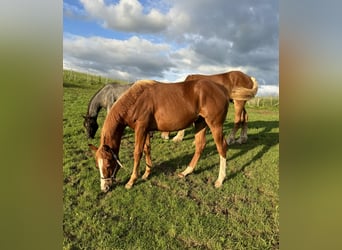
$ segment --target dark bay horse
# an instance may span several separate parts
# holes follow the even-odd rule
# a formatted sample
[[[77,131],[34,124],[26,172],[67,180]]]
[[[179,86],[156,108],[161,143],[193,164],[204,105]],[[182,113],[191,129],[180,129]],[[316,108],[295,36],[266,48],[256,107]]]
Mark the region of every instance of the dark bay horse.
[[[247,134],[247,127],[248,117],[247,112],[245,108],[246,101],[252,98],[256,95],[258,89],[258,85],[256,79],[247,75],[240,71],[231,71],[229,72],[212,75],[203,75],[199,74],[189,75],[186,77],[185,81],[189,81],[197,79],[207,79],[215,82],[222,85],[227,89],[229,96],[230,101],[234,103],[235,116],[234,121],[234,127],[232,131],[229,136],[227,141],[229,145],[235,143],[235,135],[241,126],[241,131],[239,139],[236,141],[240,144],[246,142],[248,137]],[[184,136],[184,130],[180,130],[177,134],[173,139],[173,141],[181,141]],[[245,94],[241,94],[242,91]]]
[[[97,118],[99,113],[102,108],[106,109],[108,113],[113,104],[128,88],[132,86],[132,84],[109,83],[97,91],[90,100],[88,106],[87,115],[83,116],[84,120],[83,124],[86,129],[87,137],[93,139],[95,135],[98,128]]]
[[[138,81],[118,99],[112,107],[106,118],[101,131],[101,138],[99,147],[89,144],[90,149],[94,152],[96,164],[100,171],[101,183],[101,190],[107,193],[118,171],[122,165],[119,160],[119,152],[122,135],[126,126],[131,127],[135,132],[134,165],[130,179],[125,186],[127,189],[131,188],[138,177],[139,162],[144,151],[146,158],[146,169],[142,178],[145,179],[150,175],[152,164],[150,152],[151,148],[149,131],[175,131],[186,128],[193,123],[195,124],[195,152],[189,164],[184,171],[179,174],[181,178],[193,172],[206,143],[205,138],[206,127],[209,127],[215,142],[220,158],[220,166],[218,178],[215,183],[215,187],[220,187],[226,175],[226,158],[227,144],[223,132],[223,124],[226,118],[229,103],[227,89],[220,85],[212,81],[205,79],[200,79],[192,81],[166,84],[150,80],[144,80]]]

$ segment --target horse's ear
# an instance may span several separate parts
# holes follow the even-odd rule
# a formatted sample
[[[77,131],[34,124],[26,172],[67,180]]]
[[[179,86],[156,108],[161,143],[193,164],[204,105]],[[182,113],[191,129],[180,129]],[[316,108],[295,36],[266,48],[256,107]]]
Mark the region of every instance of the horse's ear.
[[[94,154],[95,154],[98,149],[97,147],[92,144],[88,144],[89,147]]]

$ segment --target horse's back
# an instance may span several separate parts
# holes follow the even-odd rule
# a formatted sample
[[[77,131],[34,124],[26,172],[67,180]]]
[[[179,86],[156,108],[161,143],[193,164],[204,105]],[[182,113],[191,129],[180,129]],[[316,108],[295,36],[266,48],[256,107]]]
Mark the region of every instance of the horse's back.
[[[154,81],[140,81],[134,84],[132,88],[127,93],[120,102],[124,106],[132,105],[127,111],[127,121],[130,126],[134,127],[135,121],[141,121],[148,122],[151,129],[155,130],[170,131],[178,130],[187,127],[200,116],[206,116],[217,113],[222,112],[222,109],[227,108],[226,88],[210,80],[203,79],[186,82],[165,83]]]
[[[242,87],[251,89],[253,86],[253,82],[251,79],[251,77],[244,73],[240,71],[229,71],[229,72],[211,75],[202,75],[200,74],[188,75],[185,81],[188,81],[198,79],[207,79],[226,86],[230,92],[234,87]]]
[[[213,109],[220,109],[227,105],[227,96],[228,94],[226,88],[222,85],[216,83],[208,79],[199,79],[197,80],[192,80],[187,82],[183,82],[168,84],[159,83],[153,87],[153,97],[155,107],[159,107],[164,106],[165,111],[164,112],[176,114],[188,113],[194,113],[198,114],[204,107],[208,108],[209,104]]]
[[[210,120],[217,119],[224,120],[228,109],[227,90],[221,85],[207,79],[201,79],[187,82],[166,83],[142,80],[136,82],[116,103],[110,112],[110,116],[115,116],[117,120],[123,120],[129,126],[134,129],[143,127],[149,130],[172,131],[183,129],[189,126],[201,116]]]

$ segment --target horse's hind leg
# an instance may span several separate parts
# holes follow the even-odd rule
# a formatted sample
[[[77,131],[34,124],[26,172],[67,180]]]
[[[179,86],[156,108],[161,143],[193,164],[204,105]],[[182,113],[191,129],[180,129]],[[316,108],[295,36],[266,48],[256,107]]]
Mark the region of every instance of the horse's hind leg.
[[[210,127],[217,149],[218,152],[220,156],[220,166],[218,178],[215,183],[215,187],[217,188],[221,187],[224,180],[226,176],[226,160],[227,144],[224,138],[222,126],[218,126],[216,127]]]
[[[178,131],[177,135],[172,139],[174,142],[178,142],[182,141],[184,137],[185,129]]]
[[[144,152],[146,159],[146,167],[144,175],[142,177],[143,180],[146,180],[148,177],[150,175],[152,166],[151,153],[150,137],[149,133],[148,133],[146,138],[144,148]]]
[[[167,140],[169,139],[169,136],[170,132],[161,132],[161,138]]]
[[[204,120],[202,120],[198,122],[195,122],[195,148],[196,146],[195,152],[191,161],[186,169],[178,175],[181,179],[182,178],[189,174],[193,172],[199,159],[202,152],[205,146],[206,142],[205,133],[206,135],[206,130],[207,126]]]
[[[238,100],[234,100],[234,107],[235,111],[234,122],[234,126],[232,131],[229,136],[227,140],[228,145],[234,144],[235,142],[235,137],[236,133],[239,129],[241,124],[243,115],[242,115],[244,107],[245,101]]]
[[[241,115],[241,124],[242,124],[241,128],[241,132],[240,137],[237,141],[239,144],[246,143],[248,138],[247,133],[248,126],[247,125],[248,120],[248,116],[246,111],[244,107]]]

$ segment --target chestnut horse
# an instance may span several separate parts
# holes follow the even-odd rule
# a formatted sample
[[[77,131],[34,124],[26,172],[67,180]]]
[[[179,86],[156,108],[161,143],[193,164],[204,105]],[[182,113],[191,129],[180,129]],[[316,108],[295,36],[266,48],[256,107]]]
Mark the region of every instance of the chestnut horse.
[[[142,178],[145,179],[150,175],[152,164],[150,152],[150,138],[149,131],[174,131],[186,128],[193,123],[195,124],[195,152],[189,164],[184,171],[179,174],[181,178],[193,172],[201,154],[205,146],[205,138],[206,128],[209,127],[212,133],[220,159],[220,166],[218,178],[215,183],[215,187],[220,187],[226,175],[226,158],[227,144],[223,132],[223,124],[226,118],[229,103],[227,90],[223,86],[206,79],[199,79],[191,81],[166,84],[150,80],[144,80],[138,81],[119,98],[112,107],[104,122],[101,133],[100,145],[99,148],[89,143],[89,147],[94,153],[96,164],[100,171],[101,183],[101,190],[106,193],[112,184],[118,171],[122,165],[119,159],[119,152],[121,140],[125,127],[128,126],[135,131],[134,165],[131,176],[125,187],[128,189],[132,187],[138,177],[140,160],[144,151],[146,158],[146,169]]]
[[[245,108],[246,101],[254,97],[257,92],[258,88],[257,82],[255,78],[251,77],[240,71],[230,71],[230,72],[212,75],[199,75],[201,74],[188,75],[184,81],[189,81],[197,79],[208,79],[213,81],[224,86],[227,90],[229,95],[229,99],[234,103],[235,116],[234,121],[234,127],[227,140],[228,145],[235,144],[235,135],[241,126],[240,138],[237,141],[239,144],[247,142],[247,127],[248,117],[247,112]],[[180,130],[177,134],[173,139],[173,141],[181,141],[184,136],[184,130]],[[241,96],[241,90],[243,90],[245,94]]]

